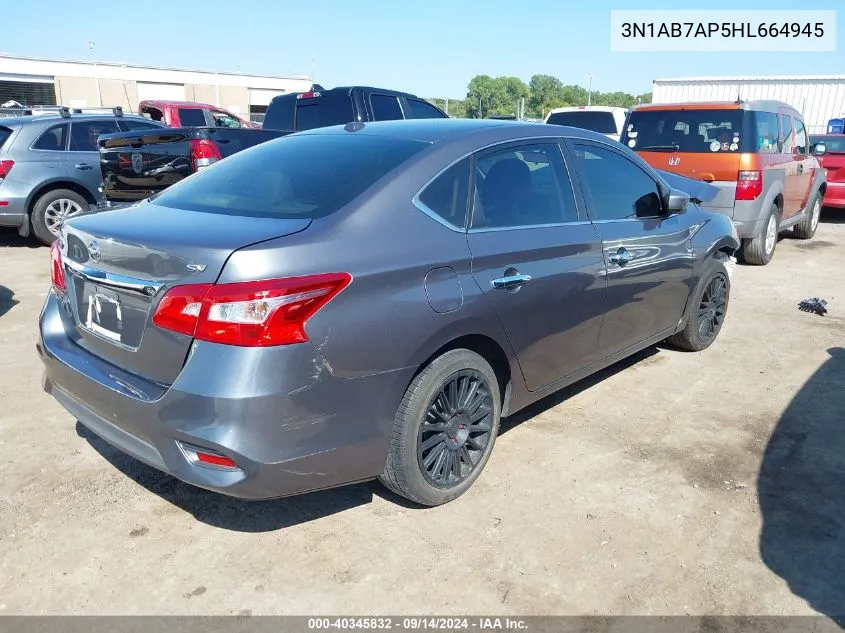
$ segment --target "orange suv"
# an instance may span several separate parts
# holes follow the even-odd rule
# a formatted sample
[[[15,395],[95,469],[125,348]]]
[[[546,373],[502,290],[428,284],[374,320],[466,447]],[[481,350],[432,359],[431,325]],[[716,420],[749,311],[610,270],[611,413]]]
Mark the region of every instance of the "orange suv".
[[[720,188],[720,195],[703,206],[731,217],[743,244],[743,258],[748,264],[765,265],[772,260],[779,233],[792,227],[795,237],[808,239],[815,235],[826,185],[826,174],[809,150],[809,141],[802,115],[785,102],[753,101],[662,104],[651,104],[633,107],[627,118],[620,141],[656,168],[705,181]]]

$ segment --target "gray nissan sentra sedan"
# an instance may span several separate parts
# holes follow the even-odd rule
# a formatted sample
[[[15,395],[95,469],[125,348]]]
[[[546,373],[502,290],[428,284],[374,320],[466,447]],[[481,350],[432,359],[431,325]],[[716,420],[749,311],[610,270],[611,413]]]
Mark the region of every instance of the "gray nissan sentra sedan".
[[[87,428],[133,457],[193,485],[244,498],[273,498],[375,478],[416,503],[435,506],[456,498],[471,486],[491,456],[501,418],[663,338],[686,350],[703,350],[716,339],[726,315],[737,236],[728,218],[699,209],[710,186],[655,171],[628,149],[596,133],[565,127],[487,120],[422,120],[355,124],[298,133],[242,151],[139,204],[69,220],[51,249],[52,287],[41,314],[38,349],[45,366],[45,389]]]

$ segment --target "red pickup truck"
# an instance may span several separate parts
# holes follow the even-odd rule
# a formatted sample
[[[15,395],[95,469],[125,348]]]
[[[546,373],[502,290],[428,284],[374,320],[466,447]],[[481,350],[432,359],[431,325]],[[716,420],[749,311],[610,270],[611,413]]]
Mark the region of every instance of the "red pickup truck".
[[[207,104],[197,102],[145,100],[139,103],[138,114],[165,124],[170,128],[191,127],[220,127],[233,129],[248,128],[261,128],[259,124],[247,121],[236,115],[222,108]]]

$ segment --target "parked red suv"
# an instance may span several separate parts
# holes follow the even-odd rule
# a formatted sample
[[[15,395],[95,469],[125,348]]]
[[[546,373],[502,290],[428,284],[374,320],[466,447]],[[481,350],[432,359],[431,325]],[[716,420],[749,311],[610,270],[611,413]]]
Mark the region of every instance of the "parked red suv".
[[[827,134],[823,135],[810,135],[811,153],[816,155],[821,166],[827,170],[827,179],[828,183],[823,202],[823,206],[845,208],[845,134]]]
[[[212,105],[195,102],[146,100],[139,103],[138,113],[151,119],[164,123],[170,128],[189,127],[257,128],[262,127],[258,124],[247,121],[224,109]]]

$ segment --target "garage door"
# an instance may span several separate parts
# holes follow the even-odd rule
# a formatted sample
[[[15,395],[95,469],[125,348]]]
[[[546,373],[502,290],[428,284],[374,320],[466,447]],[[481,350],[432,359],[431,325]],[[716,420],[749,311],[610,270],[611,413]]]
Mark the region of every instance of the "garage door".
[[[168,100],[185,101],[185,87],[181,84],[155,83],[148,82],[137,82],[137,88],[139,101],[150,100]]]
[[[249,106],[268,106],[271,100],[276,96],[285,94],[285,90],[249,89]]]

